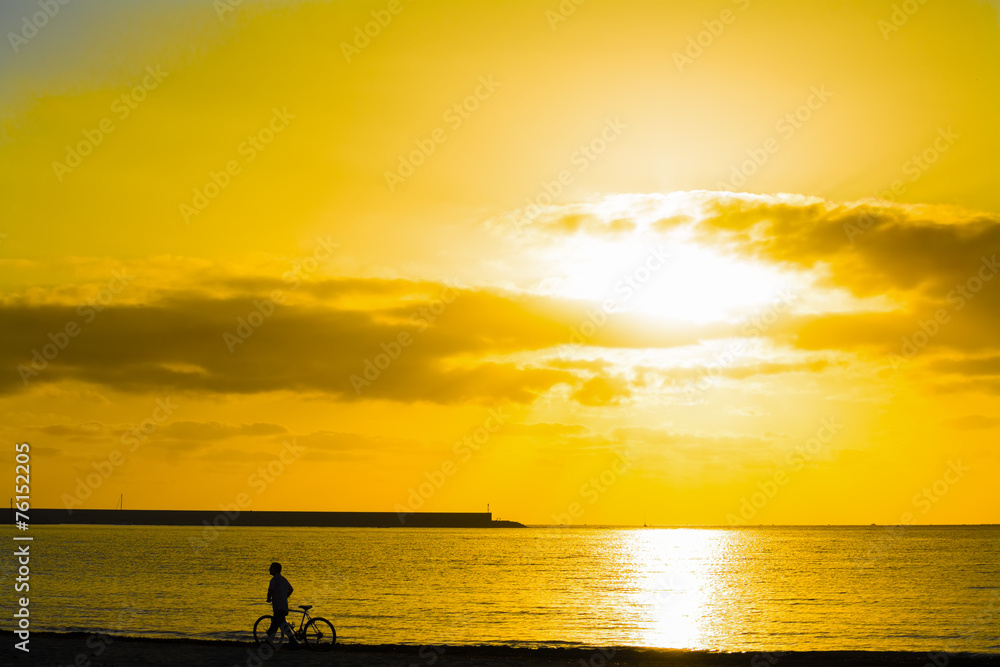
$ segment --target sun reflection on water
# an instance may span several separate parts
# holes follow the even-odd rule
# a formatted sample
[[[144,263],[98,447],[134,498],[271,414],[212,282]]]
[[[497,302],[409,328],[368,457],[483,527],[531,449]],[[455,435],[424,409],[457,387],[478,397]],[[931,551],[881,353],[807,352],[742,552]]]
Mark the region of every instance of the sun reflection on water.
[[[637,628],[634,644],[654,647],[693,649],[709,647],[708,637],[713,633],[711,625],[720,587],[715,573],[730,544],[726,531],[698,529],[648,529],[633,531],[628,536],[628,545],[622,555],[630,561],[625,567],[635,573],[636,581],[629,603],[630,613],[636,616],[633,627]]]

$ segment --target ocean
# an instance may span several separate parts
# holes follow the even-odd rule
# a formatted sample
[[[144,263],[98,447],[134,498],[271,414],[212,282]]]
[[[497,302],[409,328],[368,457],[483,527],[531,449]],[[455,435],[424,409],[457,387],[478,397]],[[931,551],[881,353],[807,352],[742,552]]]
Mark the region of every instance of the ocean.
[[[191,527],[117,526],[32,526],[30,593],[13,593],[16,564],[9,547],[2,558],[5,602],[11,610],[16,596],[29,595],[32,630],[101,632],[156,637],[249,639],[255,618],[271,611],[265,600],[270,562],[279,561],[294,589],[291,604],[313,604],[312,615],[328,618],[338,630],[338,642],[372,644],[486,644],[520,646],[625,646],[744,651],[888,650],[1000,652],[1000,527],[523,528],[491,529],[228,528],[213,532]],[[3,614],[2,629],[13,630],[11,614]],[[2,530],[9,545],[13,530]]]

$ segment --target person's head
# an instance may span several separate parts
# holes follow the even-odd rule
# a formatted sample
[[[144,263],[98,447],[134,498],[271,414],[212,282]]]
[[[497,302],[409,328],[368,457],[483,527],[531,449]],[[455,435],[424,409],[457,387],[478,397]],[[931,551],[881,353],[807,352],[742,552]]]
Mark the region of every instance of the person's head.
[[[269,568],[269,573],[273,576],[281,573],[282,567],[280,563],[276,562],[272,562]]]

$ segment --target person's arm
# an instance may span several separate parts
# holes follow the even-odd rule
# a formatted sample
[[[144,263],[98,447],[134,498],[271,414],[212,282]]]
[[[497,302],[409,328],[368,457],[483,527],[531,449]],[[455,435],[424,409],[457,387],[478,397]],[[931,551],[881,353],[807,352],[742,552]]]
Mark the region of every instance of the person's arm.
[[[289,582],[288,587],[288,597],[290,598],[294,590],[291,584]]]
[[[271,583],[268,588],[266,602],[272,602],[272,591],[273,583]]]

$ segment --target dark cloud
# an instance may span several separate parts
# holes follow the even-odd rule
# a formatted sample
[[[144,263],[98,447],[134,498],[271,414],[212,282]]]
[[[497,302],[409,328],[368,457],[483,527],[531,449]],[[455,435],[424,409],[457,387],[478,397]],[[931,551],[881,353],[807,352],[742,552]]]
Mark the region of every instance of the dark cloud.
[[[150,305],[112,305],[89,317],[70,306],[8,305],[0,308],[0,327],[5,333],[5,344],[0,350],[0,364],[10,371],[0,377],[0,390],[8,392],[23,390],[22,372],[30,384],[71,380],[107,385],[122,391],[174,391],[249,393],[283,390],[329,393],[345,400],[372,398],[443,403],[493,400],[527,402],[559,382],[576,382],[573,372],[560,369],[523,367],[513,363],[481,361],[487,355],[536,350],[569,342],[570,323],[580,320],[579,305],[552,300],[519,298],[472,291],[446,293],[452,302],[441,301],[444,285],[377,281],[372,289],[386,295],[406,295],[368,311],[301,305],[268,305],[262,296],[242,298],[176,297],[169,295]],[[51,353],[62,347],[52,360],[32,366],[33,351]],[[70,339],[63,332],[71,321],[80,331]],[[363,291],[358,281],[347,281],[348,291]],[[197,428],[215,428],[213,438],[225,435],[223,426]],[[250,315],[262,309],[270,315]]]
[[[111,305],[98,312],[66,306],[19,303],[0,306],[0,330],[5,331],[5,345],[0,348],[0,365],[10,371],[0,376],[0,392],[17,392],[28,384],[75,381],[105,385],[121,391],[252,393],[284,390],[330,394],[342,400],[377,399],[446,403],[508,401],[528,403],[558,383],[579,386],[595,374],[606,374],[602,363],[567,359],[565,353],[577,347],[638,348],[692,345],[703,339],[736,335],[736,326],[668,327],[627,313],[617,314],[585,339],[578,331],[592,303],[493,291],[458,289],[437,283],[354,279],[332,280],[300,288],[311,299],[274,305],[266,299],[283,281],[251,279],[226,283],[222,298],[217,284],[207,285],[204,291],[167,292],[146,305]],[[504,361],[504,355],[550,350],[563,357],[534,365]],[[579,393],[581,401],[603,401],[596,383]],[[231,296],[233,289],[252,286],[262,291],[257,295]],[[75,338],[64,335],[69,322],[79,329]],[[55,358],[45,362],[38,355],[55,353]]]
[[[871,345],[890,351],[901,349],[904,335],[912,337],[925,326],[936,330],[931,337],[934,345],[962,351],[978,351],[997,348],[997,338],[989,334],[1000,325],[1000,275],[997,260],[1000,255],[1000,217],[990,214],[964,212],[941,207],[923,207],[883,204],[786,203],[769,198],[721,197],[701,222],[698,230],[707,239],[726,242],[738,252],[799,267],[818,268],[827,276],[827,286],[844,287],[862,297],[883,296],[902,304],[904,308],[890,313],[835,314],[799,320],[798,345],[810,349]],[[937,328],[929,321],[942,312],[948,323]]]
[[[1000,217],[986,214],[962,214],[946,209],[823,203],[804,204],[774,203],[771,199],[750,200],[731,198],[716,202],[709,215],[701,221],[699,229],[707,238],[729,240],[737,249],[768,259],[810,268],[821,262],[828,266],[837,285],[846,286],[859,295],[884,294],[891,291],[919,291],[938,301],[944,301],[947,292],[976,274],[983,260],[1000,252]]]

